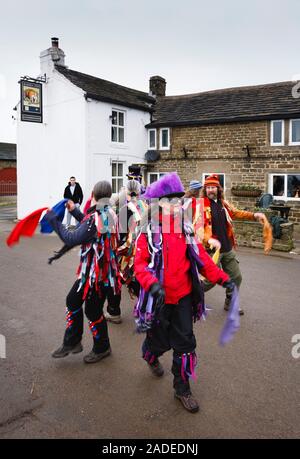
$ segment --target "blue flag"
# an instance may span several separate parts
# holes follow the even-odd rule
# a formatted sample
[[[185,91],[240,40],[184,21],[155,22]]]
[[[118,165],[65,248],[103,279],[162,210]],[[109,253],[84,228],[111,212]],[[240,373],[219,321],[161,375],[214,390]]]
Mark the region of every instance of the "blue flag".
[[[64,199],[55,204],[52,209],[59,218],[60,221],[62,221],[64,217],[65,211],[65,205],[68,200],[69,199]],[[40,223],[41,228],[39,232],[44,233],[48,234],[53,232],[53,228],[46,220],[44,216]]]

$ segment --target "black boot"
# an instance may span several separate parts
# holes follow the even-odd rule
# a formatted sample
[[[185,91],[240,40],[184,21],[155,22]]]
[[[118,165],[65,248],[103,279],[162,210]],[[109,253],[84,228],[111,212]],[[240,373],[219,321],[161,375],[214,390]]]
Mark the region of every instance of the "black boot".
[[[153,375],[157,377],[162,377],[164,373],[164,369],[162,365],[161,364],[157,358],[152,364],[151,362],[151,364],[147,362],[148,365]]]
[[[111,353],[111,348],[108,348],[107,350],[101,353],[97,353],[93,350],[83,358],[84,362],[88,364],[95,363],[110,355]]]
[[[59,348],[52,353],[52,357],[55,358],[61,358],[66,357],[69,353],[73,353],[74,354],[79,353],[83,351],[83,348],[81,342],[80,342],[73,346],[67,345],[62,344]]]
[[[174,396],[181,402],[184,408],[188,411],[192,413],[195,413],[199,411],[199,405],[197,401],[190,391],[184,394],[180,395],[175,392]]]

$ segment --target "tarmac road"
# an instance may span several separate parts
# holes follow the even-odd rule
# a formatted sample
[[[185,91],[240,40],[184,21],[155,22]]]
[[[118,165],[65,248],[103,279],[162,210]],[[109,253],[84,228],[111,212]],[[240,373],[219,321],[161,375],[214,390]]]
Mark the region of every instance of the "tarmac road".
[[[78,248],[49,266],[46,260],[53,250],[61,247],[61,243],[55,235],[37,235],[32,239],[22,239],[20,244],[11,249],[5,247],[5,239],[13,224],[6,222],[0,222],[0,252],[1,256],[0,277],[0,333],[6,338],[6,359],[0,358],[0,438],[158,438],[162,439],[193,438],[295,438],[300,436],[300,360],[292,357],[292,337],[300,332],[300,255],[264,256],[261,251],[252,249],[239,249],[239,256],[244,280],[241,292],[241,303],[247,313],[241,319],[241,327],[233,341],[223,348],[218,345],[218,339],[226,314],[223,310],[224,290],[217,286],[206,295],[207,304],[213,308],[206,322],[196,324],[195,329],[198,345],[198,381],[191,386],[202,407],[198,414],[187,413],[173,396],[170,352],[161,358],[167,372],[162,379],[154,379],[140,355],[140,347],[143,337],[134,333],[134,323],[131,312],[133,304],[124,288],[122,301],[123,321],[121,325],[109,325],[113,355],[95,365],[85,365],[81,357],[91,349],[91,338],[87,325],[83,342],[84,353],[57,360],[51,359],[50,352],[61,344],[64,330],[65,297],[74,280],[78,259]]]

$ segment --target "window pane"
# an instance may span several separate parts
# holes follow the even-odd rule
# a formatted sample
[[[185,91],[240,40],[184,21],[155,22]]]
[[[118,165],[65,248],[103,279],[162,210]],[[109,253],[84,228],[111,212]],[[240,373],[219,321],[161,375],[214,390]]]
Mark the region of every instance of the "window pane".
[[[150,176],[150,184],[151,184],[156,181],[157,181],[158,177],[158,174],[154,173],[151,173]]]
[[[118,190],[119,192],[122,187],[123,185],[123,179],[118,179]]]
[[[117,113],[116,111],[112,111],[112,124],[115,125],[117,124]]]
[[[292,142],[300,142],[300,119],[298,120],[293,120],[292,123]]]
[[[118,128],[119,132],[119,142],[124,142],[124,128]]]
[[[117,165],[116,163],[112,163],[112,177],[116,177],[117,173]]]
[[[283,196],[284,194],[284,176],[273,176],[273,190],[272,194],[275,196]]]
[[[112,179],[112,192],[115,193],[117,192],[116,185],[116,179]]]
[[[119,113],[119,126],[124,126],[124,113],[120,112]]]
[[[282,143],[282,122],[280,121],[275,121],[277,122],[273,122],[273,143]]]
[[[165,129],[166,130],[162,130],[162,147],[168,147],[169,143],[168,138],[169,136],[168,135],[169,131]]]
[[[118,163],[118,175],[119,177],[123,177],[123,165],[122,163]]]
[[[149,133],[149,147],[151,148],[155,148],[155,144],[156,131],[150,130]]]
[[[111,139],[113,142],[117,142],[117,127],[112,127],[112,132]]]
[[[287,177],[288,182],[287,183],[287,196],[290,197],[300,197],[300,175],[288,175]]]

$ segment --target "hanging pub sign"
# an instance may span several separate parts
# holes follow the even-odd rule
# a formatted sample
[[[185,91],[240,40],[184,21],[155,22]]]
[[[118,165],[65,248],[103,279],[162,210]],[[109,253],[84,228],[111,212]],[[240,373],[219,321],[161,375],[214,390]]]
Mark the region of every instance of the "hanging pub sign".
[[[26,80],[20,80],[21,96],[21,121],[26,121],[33,122],[42,123],[43,119],[42,106],[42,83]]]

